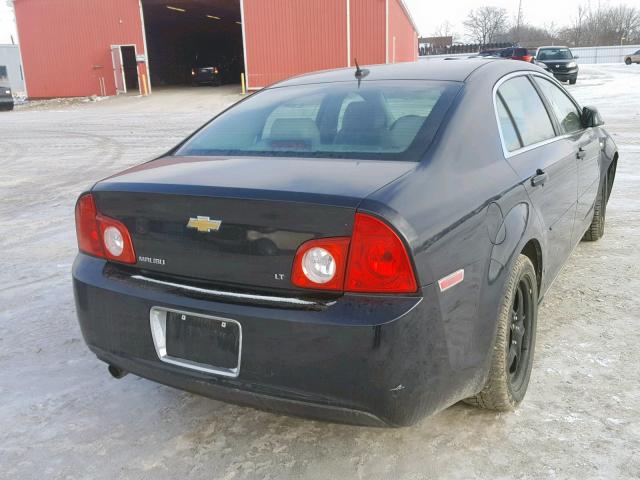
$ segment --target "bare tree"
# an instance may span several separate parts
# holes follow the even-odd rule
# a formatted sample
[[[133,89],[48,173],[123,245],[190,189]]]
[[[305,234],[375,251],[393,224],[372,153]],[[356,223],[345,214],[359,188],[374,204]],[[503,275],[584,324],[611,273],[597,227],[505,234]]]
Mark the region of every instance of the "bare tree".
[[[570,27],[570,34],[573,45],[581,45],[583,40],[584,26],[586,19],[587,13],[587,9],[583,6],[579,4],[577,13],[575,18],[574,18],[572,27]]]
[[[505,9],[491,6],[486,6],[470,11],[467,18],[464,23],[467,35],[480,45],[485,45],[494,42],[498,36],[506,31],[507,27],[507,14]]]
[[[446,20],[441,24],[437,28],[434,33],[434,36],[439,37],[444,37],[453,36],[452,25],[449,21]]]
[[[611,8],[611,15],[616,36],[616,44],[619,37],[621,43],[630,43],[633,38],[640,34],[640,10],[636,8],[623,5]]]
[[[586,46],[628,44],[640,42],[640,8],[623,5],[613,7],[600,5],[595,9],[580,7],[572,25],[562,30],[559,34],[561,41],[571,46]]]

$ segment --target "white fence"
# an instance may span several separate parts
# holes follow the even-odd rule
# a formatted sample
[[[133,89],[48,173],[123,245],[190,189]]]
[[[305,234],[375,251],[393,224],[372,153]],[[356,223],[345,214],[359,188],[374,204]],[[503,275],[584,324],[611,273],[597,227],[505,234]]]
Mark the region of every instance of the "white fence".
[[[580,64],[591,64],[614,63],[622,63],[625,56],[640,50],[640,45],[626,45],[622,46],[609,46],[587,47],[571,48],[574,55],[579,57],[578,62]]]
[[[571,48],[573,55],[579,57],[578,63],[581,64],[623,63],[625,56],[640,50],[640,45],[627,45],[609,46],[585,47]],[[420,56],[419,59],[431,59],[455,57],[466,57],[474,55],[473,53],[464,53],[466,54],[434,55]]]

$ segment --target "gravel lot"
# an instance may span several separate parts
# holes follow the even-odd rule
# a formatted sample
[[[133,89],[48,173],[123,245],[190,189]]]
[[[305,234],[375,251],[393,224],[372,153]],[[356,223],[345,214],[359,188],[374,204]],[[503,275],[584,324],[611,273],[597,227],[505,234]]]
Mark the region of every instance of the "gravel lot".
[[[78,193],[95,180],[160,154],[220,109],[240,98],[232,88],[165,90],[148,98],[124,97],[96,102],[48,102],[0,115],[0,478],[209,478],[232,479],[261,478],[381,478],[640,478],[640,299],[640,66],[600,66],[583,67],[578,84],[569,88],[582,103],[598,106],[619,146],[621,160],[609,207],[605,237],[597,243],[579,245],[549,293],[539,313],[536,359],[527,398],[517,412],[504,414],[490,413],[459,404],[405,429],[375,429],[314,422],[230,405],[165,387],[131,375],[117,382],[84,346],[75,316],[69,268],[76,252],[73,207]]]

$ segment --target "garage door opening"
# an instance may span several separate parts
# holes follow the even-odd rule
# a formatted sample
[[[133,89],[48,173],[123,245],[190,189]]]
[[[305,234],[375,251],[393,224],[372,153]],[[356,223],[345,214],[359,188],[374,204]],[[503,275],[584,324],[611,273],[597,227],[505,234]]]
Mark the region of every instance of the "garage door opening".
[[[142,0],[151,83],[153,87],[184,85],[220,85],[240,82],[240,76],[244,69],[242,30],[240,7],[240,0]]]

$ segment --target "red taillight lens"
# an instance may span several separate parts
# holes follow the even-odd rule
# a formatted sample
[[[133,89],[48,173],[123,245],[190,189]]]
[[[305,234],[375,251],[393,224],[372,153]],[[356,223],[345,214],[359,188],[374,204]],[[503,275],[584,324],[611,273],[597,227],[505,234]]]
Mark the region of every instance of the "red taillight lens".
[[[308,241],[301,245],[297,251],[293,266],[291,280],[295,286],[306,288],[342,291],[344,286],[345,270],[350,239],[346,237],[335,237]]]
[[[97,211],[94,200],[91,194],[87,194],[80,197],[76,205],[76,209],[75,213],[76,219],[76,226],[78,245],[79,250],[88,254],[99,257],[104,257],[101,237],[97,220]]]
[[[130,234],[124,224],[113,219],[98,214],[94,199],[91,194],[84,194],[78,201],[76,207],[76,227],[79,250],[90,255],[128,264],[136,263],[136,258]]]
[[[411,293],[417,291],[417,285],[413,269],[403,242],[393,229],[379,219],[366,214],[357,213],[352,237],[347,269],[345,285],[345,290],[351,292],[388,293]]]
[[[363,293],[412,293],[417,291],[417,284],[412,266],[403,242],[392,228],[380,220],[367,214],[357,213],[352,237],[323,238],[306,242],[299,247],[294,262],[291,278],[293,285],[304,288]]]
[[[136,257],[131,238],[128,230],[124,224],[113,219],[98,214],[98,220],[105,256],[107,259],[123,263],[132,264],[136,263]]]

